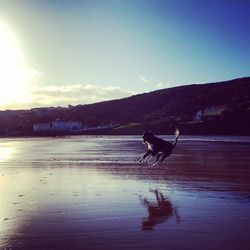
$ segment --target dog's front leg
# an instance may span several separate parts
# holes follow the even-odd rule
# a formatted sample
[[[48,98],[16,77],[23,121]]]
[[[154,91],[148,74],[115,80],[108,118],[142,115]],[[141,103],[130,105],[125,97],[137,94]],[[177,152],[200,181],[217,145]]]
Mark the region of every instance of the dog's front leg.
[[[152,150],[148,150],[147,153],[144,154],[139,160],[139,162],[141,162],[145,160],[151,153],[152,155]]]

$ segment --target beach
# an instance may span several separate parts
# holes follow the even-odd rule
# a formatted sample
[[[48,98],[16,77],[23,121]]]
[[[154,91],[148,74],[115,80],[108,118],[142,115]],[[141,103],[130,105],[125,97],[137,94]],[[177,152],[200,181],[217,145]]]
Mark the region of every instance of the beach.
[[[70,136],[50,138],[4,138],[0,142],[0,249],[198,249],[227,249],[248,250],[250,246],[250,137],[181,137],[172,155],[159,165],[151,166],[146,163],[139,163],[138,159],[145,153],[146,149],[139,136]],[[165,135],[165,139],[174,139]]]

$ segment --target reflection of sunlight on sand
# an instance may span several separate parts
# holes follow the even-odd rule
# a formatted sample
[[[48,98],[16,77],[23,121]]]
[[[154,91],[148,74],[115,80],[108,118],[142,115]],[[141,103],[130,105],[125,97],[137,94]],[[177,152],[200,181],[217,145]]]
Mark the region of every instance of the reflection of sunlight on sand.
[[[15,233],[24,222],[27,216],[30,216],[36,213],[39,203],[34,199],[36,196],[39,197],[39,192],[33,195],[31,191],[34,186],[38,183],[39,177],[35,171],[19,168],[13,168],[9,164],[7,168],[0,168],[0,189],[1,193],[0,198],[0,237],[0,249],[2,249],[1,246],[7,244],[8,238],[7,236]],[[12,148],[8,148],[9,150],[2,151],[1,147],[1,156],[3,156],[2,162],[4,162],[13,152]],[[5,157],[3,153],[3,152],[5,152]]]
[[[0,162],[7,160],[12,153],[13,153],[13,149],[9,147],[1,147],[0,150]]]

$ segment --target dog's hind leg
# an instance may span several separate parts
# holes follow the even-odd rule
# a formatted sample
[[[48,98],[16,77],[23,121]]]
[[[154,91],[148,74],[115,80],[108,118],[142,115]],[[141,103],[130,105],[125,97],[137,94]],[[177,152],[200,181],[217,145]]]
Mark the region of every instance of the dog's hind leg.
[[[164,159],[170,155],[171,154],[168,154],[164,153],[160,161],[161,162],[163,162]]]
[[[157,156],[155,160],[155,161],[150,164],[151,166],[157,163],[159,159],[159,158],[161,155],[162,154],[157,154]]]

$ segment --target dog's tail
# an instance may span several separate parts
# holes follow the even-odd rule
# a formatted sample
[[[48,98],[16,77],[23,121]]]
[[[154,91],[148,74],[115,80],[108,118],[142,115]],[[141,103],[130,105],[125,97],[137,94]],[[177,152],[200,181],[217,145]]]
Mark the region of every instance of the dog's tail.
[[[178,141],[178,138],[180,133],[178,128],[176,126],[175,131],[175,140],[173,144],[173,149],[175,147]]]

